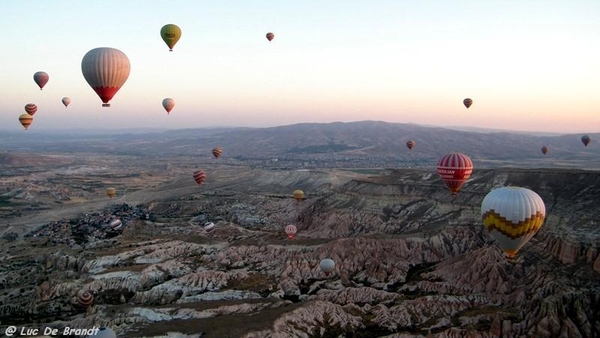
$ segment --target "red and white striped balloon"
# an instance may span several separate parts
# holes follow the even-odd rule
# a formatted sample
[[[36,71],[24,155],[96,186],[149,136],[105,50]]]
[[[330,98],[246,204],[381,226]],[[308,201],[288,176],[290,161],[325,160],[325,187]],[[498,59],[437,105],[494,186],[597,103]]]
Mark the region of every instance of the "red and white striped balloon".
[[[206,178],[206,175],[204,171],[196,171],[195,173],[194,171],[193,177],[197,184],[200,185],[203,183]]]
[[[91,306],[94,300],[93,294],[88,291],[85,291],[79,295],[77,300],[78,304],[82,307],[87,308]]]
[[[32,103],[27,103],[24,108],[27,114],[31,115],[29,116],[34,116],[34,115],[37,111],[37,105],[36,105]]]
[[[444,181],[449,189],[452,195],[456,195],[464,183],[468,180],[472,173],[473,169],[473,164],[471,160],[467,155],[460,153],[450,153],[441,158],[438,162],[437,167],[437,172]]]

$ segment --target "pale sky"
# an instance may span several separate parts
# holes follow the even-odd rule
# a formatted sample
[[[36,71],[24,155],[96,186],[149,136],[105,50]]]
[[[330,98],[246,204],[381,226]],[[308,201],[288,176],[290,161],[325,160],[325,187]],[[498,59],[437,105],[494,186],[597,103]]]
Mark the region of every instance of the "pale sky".
[[[39,107],[29,132],[62,128],[189,128],[219,126],[264,127],[296,123],[371,120],[391,122],[555,132],[600,132],[600,0],[493,1],[481,0],[377,1],[81,1],[18,1],[0,1],[4,45],[0,61],[4,65],[0,77],[0,129],[21,130],[18,118],[27,103],[35,103]],[[106,109],[81,74],[81,61],[86,52],[97,47],[113,47],[125,52],[131,63],[130,77]],[[182,37],[171,53],[159,35],[161,27],[171,22],[182,28]],[[46,71],[51,78],[42,92],[33,81],[35,71]],[[161,104],[164,97],[175,98],[176,106],[168,116]],[[474,100],[468,111],[461,102],[467,96]],[[73,101],[67,109],[60,101],[65,95]],[[276,37],[270,44],[264,35],[271,30]]]

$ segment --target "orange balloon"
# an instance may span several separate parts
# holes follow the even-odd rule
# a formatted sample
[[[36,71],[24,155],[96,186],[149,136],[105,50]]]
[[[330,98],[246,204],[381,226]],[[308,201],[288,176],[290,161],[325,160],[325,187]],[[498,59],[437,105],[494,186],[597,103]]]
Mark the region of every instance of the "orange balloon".
[[[33,121],[33,117],[29,114],[26,113],[19,116],[19,121],[23,126],[25,129],[26,131],[30,125],[31,125]]]

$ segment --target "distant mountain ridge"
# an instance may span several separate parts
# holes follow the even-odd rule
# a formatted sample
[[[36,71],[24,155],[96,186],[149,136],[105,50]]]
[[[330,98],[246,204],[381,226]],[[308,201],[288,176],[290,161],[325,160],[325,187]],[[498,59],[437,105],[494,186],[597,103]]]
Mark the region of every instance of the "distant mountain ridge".
[[[581,134],[571,134],[547,136],[539,136],[516,132],[482,132],[462,131],[438,127],[426,127],[413,124],[372,121],[359,122],[305,123],[265,128],[220,128],[168,130],[161,132],[110,134],[83,134],[40,132],[9,132],[0,134],[0,151],[55,152],[92,152],[120,155],[191,156],[208,156],[212,147],[221,146],[224,150],[223,158],[294,158],[302,161],[362,158],[387,159],[401,163],[415,161],[415,165],[434,162],[448,152],[463,152],[479,163],[492,166],[513,161],[529,166],[600,167],[600,133],[589,134],[593,141],[585,148],[580,140]],[[411,152],[404,143],[412,138],[417,144]],[[551,149],[547,155],[543,155],[540,150],[543,145]]]

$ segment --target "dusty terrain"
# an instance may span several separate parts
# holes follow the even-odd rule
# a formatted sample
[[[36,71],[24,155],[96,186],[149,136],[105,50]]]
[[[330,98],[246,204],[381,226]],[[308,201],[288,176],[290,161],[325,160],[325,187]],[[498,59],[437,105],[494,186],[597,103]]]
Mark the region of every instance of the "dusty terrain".
[[[44,155],[30,154],[6,164],[0,182],[2,203],[0,277],[0,331],[9,325],[72,327],[110,326],[123,337],[155,336],[226,337],[560,337],[597,337],[600,333],[600,233],[599,226],[600,174],[594,171],[555,169],[478,169],[453,201],[433,168],[348,170],[342,169],[286,170],[250,167],[189,156],[147,157],[82,154]],[[544,199],[548,212],[546,223],[513,263],[506,260],[501,251],[483,231],[478,210],[482,199],[493,187],[511,184],[532,188]],[[94,305],[87,310],[77,304],[77,295],[86,290],[94,294]],[[327,257],[337,262],[334,274],[325,277],[317,263]],[[207,171],[207,181],[199,188],[190,175],[198,169]],[[297,237],[288,241],[282,229],[288,224],[297,224]],[[308,199],[298,203],[290,197],[294,189],[304,189]],[[113,231],[105,225],[117,217],[124,222],[123,230]],[[204,221],[215,221],[217,228],[208,234],[201,226]],[[117,187],[117,196],[110,200],[105,194],[106,185]]]

